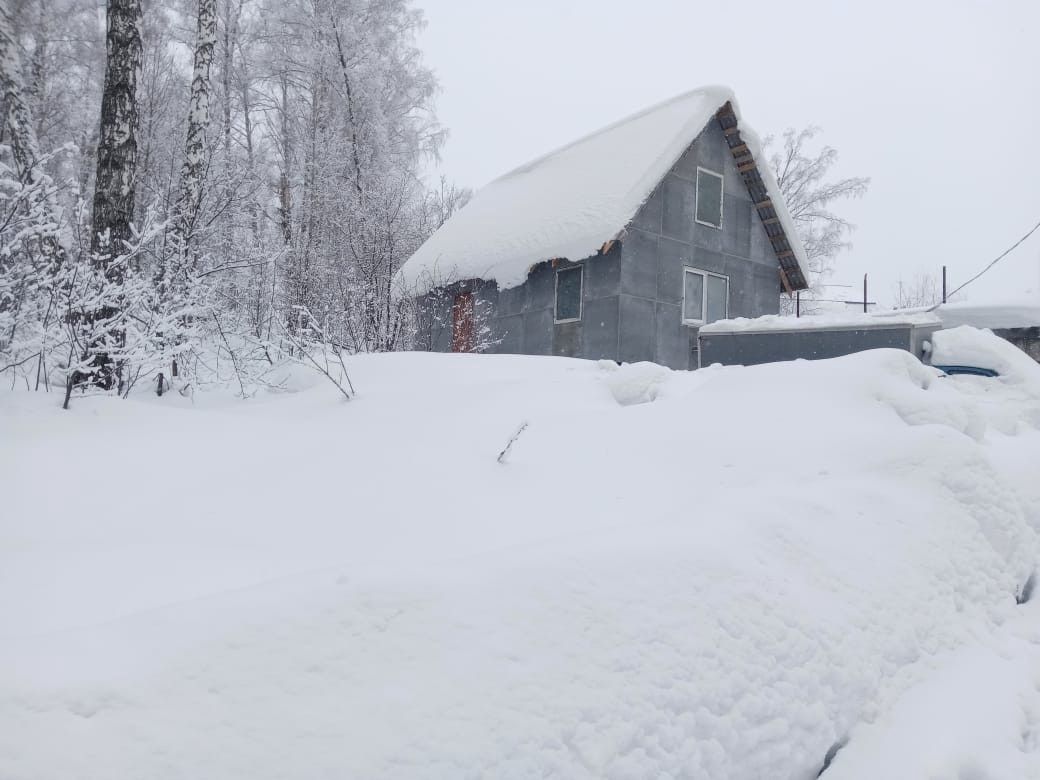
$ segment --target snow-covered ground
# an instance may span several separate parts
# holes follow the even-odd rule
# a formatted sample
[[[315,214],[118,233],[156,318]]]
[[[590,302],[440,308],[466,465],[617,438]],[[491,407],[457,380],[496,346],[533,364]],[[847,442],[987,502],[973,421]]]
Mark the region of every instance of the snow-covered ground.
[[[1040,549],[1040,368],[1009,380],[941,376],[903,352],[881,350],[834,360],[686,371],[536,357],[404,354],[356,358],[351,365],[359,396],[351,403],[317,380],[301,392],[240,402],[207,398],[80,399],[64,414],[52,396],[0,393],[0,779],[165,778],[814,778],[839,744],[823,778],[1040,778],[1040,605],[1016,604],[1036,566]],[[529,423],[501,464],[497,455],[523,422]]]

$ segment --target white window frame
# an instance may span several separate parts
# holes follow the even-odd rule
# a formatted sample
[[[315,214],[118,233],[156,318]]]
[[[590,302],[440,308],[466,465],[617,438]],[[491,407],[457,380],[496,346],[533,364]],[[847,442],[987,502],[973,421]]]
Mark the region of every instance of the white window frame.
[[[728,276],[695,268],[683,266],[681,316],[683,325],[701,326],[706,324],[707,306],[707,277],[714,277],[723,279],[726,283],[726,306],[724,319],[729,317],[729,285],[730,281]],[[685,315],[686,289],[686,274],[693,274],[700,275],[703,279],[701,309],[703,315],[701,319],[687,319]]]
[[[581,321],[583,312],[583,299],[584,271],[583,264],[577,264],[569,266],[557,268],[554,272],[554,297],[553,308],[554,324],[568,323]],[[557,318],[558,308],[558,283],[561,272],[570,272],[573,271],[578,271],[580,275],[579,278],[579,302],[578,317],[562,319]]]
[[[697,178],[695,184],[696,197],[694,207],[694,215],[696,223],[721,230],[724,222],[724,210],[725,180],[723,174],[709,169],[697,166]],[[720,197],[719,222],[716,226],[716,224],[701,220],[697,217],[700,194],[699,182],[701,173],[717,177],[720,181]]]

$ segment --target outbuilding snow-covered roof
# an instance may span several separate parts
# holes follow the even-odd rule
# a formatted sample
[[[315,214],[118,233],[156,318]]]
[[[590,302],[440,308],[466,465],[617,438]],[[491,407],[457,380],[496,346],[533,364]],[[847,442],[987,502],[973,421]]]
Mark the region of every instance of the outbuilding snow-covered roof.
[[[766,315],[755,318],[738,318],[718,320],[700,327],[698,332],[702,335],[744,333],[785,332],[807,330],[875,329],[879,328],[921,326],[941,326],[942,322],[938,316],[927,311],[885,311],[873,313],[848,312],[801,316],[779,315]]]
[[[737,119],[745,158],[762,163],[760,140],[741,119],[731,89],[717,86],[693,90],[642,111],[520,167],[490,183],[428,239],[400,270],[397,280],[407,293],[418,295],[444,284],[471,278],[492,280],[502,289],[522,285],[535,263],[558,258],[581,259],[595,254],[608,240],[616,239],[678,159],[722,108]],[[801,287],[809,276],[804,252],[773,175],[765,165],[756,165],[751,173],[764,189],[770,216],[775,210],[774,231],[780,239],[771,238],[782,268],[786,262],[793,287]]]
[[[945,327],[954,327],[962,325],[970,325],[978,328],[1001,329],[1008,329],[1040,327],[1040,295],[1005,301],[985,303],[959,302],[943,304],[936,308],[936,313],[942,320]]]

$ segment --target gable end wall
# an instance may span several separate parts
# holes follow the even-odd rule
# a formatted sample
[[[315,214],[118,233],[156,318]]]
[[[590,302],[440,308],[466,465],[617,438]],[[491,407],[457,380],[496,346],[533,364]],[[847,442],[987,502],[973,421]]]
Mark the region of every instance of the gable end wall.
[[[713,120],[680,158],[626,228],[622,251],[621,327],[627,338],[623,339],[619,360],[650,359],[673,368],[697,368],[697,329],[682,324],[681,304],[684,266],[726,275],[730,286],[729,317],[755,317],[779,312],[780,283],[776,258],[731,155],[720,127]],[[724,205],[721,229],[697,223],[694,214],[697,166],[724,174]],[[635,358],[636,352],[645,352],[649,342],[652,357]]]

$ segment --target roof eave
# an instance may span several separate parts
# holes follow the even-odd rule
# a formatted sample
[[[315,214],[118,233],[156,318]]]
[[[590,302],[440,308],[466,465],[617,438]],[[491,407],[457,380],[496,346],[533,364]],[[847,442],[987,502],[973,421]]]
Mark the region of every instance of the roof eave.
[[[788,294],[808,288],[805,267],[804,250],[797,235],[789,235],[791,219],[783,202],[774,203],[774,197],[760,168],[749,140],[741,137],[740,119],[730,100],[716,111],[716,118],[723,132],[739,174],[745,183],[754,208],[758,215],[778,262],[781,285]]]

